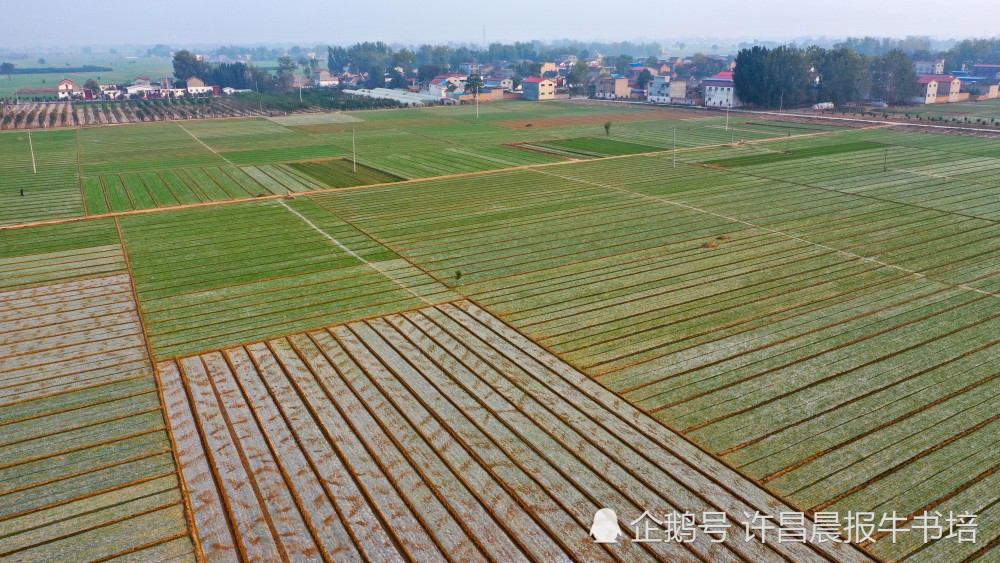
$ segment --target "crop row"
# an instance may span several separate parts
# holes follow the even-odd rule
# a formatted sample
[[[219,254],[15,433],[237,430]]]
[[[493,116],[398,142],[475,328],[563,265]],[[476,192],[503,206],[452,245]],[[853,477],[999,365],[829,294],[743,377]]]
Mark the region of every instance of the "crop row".
[[[789,145],[818,149],[796,160],[775,158],[730,172],[671,162],[670,155],[581,163],[531,171],[312,197],[395,251],[444,280],[460,270],[454,286],[623,396],[810,509],[873,510],[896,503],[908,514],[935,505],[962,510],[954,501],[989,465],[988,410],[950,411],[949,394],[972,405],[998,371],[1000,312],[996,297],[953,285],[975,273],[982,280],[996,279],[995,229],[990,221],[934,208],[814,186],[823,176],[849,183],[850,161],[885,159],[884,149],[839,152],[834,142],[815,138],[789,139]],[[927,373],[951,386],[900,404],[882,428],[863,423],[875,401],[929,381]],[[883,452],[914,421],[954,415],[950,426],[935,426],[922,442],[906,442]],[[922,155],[893,147],[890,165],[905,170],[916,165]],[[951,473],[946,486],[934,475],[965,458],[974,470]],[[841,432],[828,432],[835,420],[854,421]],[[871,458],[876,472],[855,472]],[[796,170],[817,181],[791,181]],[[943,198],[953,183],[936,184]],[[934,273],[928,278],[912,275],[907,269]],[[905,495],[918,484],[923,495]]]

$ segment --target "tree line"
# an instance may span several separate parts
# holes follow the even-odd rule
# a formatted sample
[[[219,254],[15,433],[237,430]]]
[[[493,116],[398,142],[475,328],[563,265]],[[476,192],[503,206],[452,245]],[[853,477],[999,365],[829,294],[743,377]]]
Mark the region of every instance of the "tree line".
[[[188,50],[175,52],[173,59],[173,74],[178,81],[186,81],[193,77],[200,78],[208,84],[239,89],[255,90],[259,92],[276,93],[290,90],[294,77],[294,73],[299,65],[289,56],[279,57],[273,75],[270,69],[261,68],[249,63],[240,62],[224,63],[212,63],[199,58]]]
[[[819,102],[832,102],[838,106],[859,103],[868,97],[892,104],[902,103],[917,94],[917,78],[912,61],[902,50],[894,49],[881,56],[864,56],[847,47],[828,49],[814,46],[805,49],[788,46],[770,48],[760,46],[741,50],[736,57],[736,66],[733,79],[736,96],[747,105],[760,108],[798,107]]]

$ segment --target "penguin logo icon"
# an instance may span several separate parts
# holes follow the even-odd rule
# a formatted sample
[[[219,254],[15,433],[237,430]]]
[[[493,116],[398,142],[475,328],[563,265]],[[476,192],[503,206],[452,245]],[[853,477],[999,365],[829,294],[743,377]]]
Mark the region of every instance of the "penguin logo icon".
[[[593,523],[590,529],[590,536],[593,537],[596,543],[618,543],[617,537],[624,535],[620,529],[616,512],[612,509],[606,508],[602,508],[595,513]]]

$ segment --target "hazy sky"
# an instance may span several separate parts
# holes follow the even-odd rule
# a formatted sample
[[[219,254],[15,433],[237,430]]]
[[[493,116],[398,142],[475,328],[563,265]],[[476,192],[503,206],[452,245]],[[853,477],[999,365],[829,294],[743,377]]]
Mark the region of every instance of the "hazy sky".
[[[670,39],[693,37],[780,39],[804,36],[844,37],[866,35],[888,36],[927,35],[940,39],[1000,35],[1000,0],[964,0],[952,2],[921,0],[715,0],[700,1],[634,0],[619,2],[528,0],[497,0],[485,2],[436,2],[432,0],[276,0],[191,0],[137,1],[51,0],[45,3],[5,0],[0,46],[19,48],[54,45],[165,44],[173,45],[235,43],[347,44],[366,39],[405,43],[481,42],[484,23],[488,41],[570,38],[587,40]]]

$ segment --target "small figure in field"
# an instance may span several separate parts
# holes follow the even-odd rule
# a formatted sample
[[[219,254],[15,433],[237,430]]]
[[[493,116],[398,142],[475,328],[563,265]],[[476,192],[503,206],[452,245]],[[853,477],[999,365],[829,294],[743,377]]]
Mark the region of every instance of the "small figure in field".
[[[24,189],[22,189],[24,188],[20,189],[20,196],[23,197],[24,195]]]

